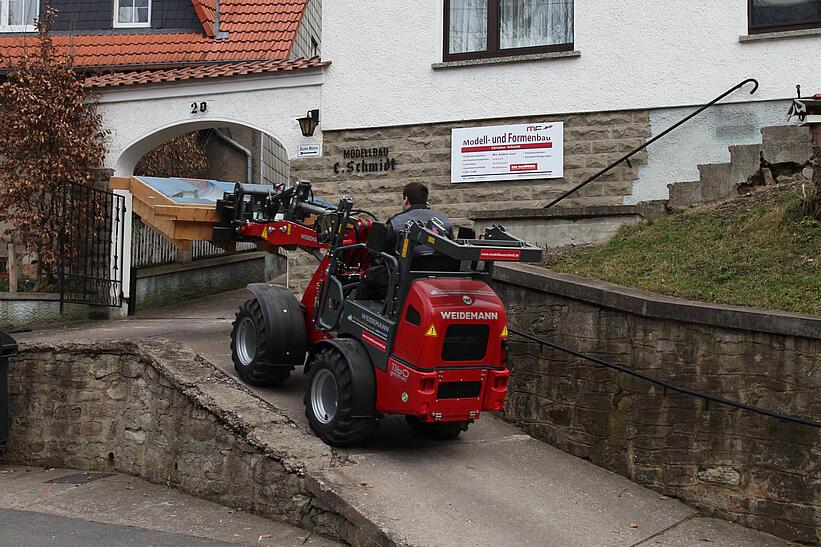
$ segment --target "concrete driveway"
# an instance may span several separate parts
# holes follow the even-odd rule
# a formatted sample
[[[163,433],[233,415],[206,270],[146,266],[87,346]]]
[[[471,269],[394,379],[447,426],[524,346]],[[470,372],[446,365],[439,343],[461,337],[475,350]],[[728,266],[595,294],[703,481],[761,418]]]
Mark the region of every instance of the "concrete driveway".
[[[350,457],[351,465],[334,468],[335,479],[357,497],[364,514],[377,516],[393,534],[415,545],[554,545],[561,546],[620,545],[664,545],[781,546],[788,542],[717,519],[704,518],[691,508],[534,439],[493,416],[486,415],[457,441],[438,443],[416,436],[402,419],[387,417],[375,439],[367,447],[340,451]],[[234,311],[251,294],[241,290],[183,304],[147,311],[127,320],[72,325],[17,334],[20,341],[107,339],[172,339],[195,350],[236,379],[230,358],[229,337]],[[308,430],[302,398],[307,383],[299,368],[283,386],[275,389],[253,389],[259,396],[286,412],[298,425]]]

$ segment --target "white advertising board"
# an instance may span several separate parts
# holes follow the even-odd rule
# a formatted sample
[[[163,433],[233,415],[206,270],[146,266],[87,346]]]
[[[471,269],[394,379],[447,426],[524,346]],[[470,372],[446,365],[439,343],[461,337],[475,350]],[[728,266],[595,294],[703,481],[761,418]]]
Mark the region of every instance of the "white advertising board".
[[[451,179],[452,183],[530,179],[550,179],[563,177],[563,122],[544,122],[528,124],[463,128],[452,129]]]

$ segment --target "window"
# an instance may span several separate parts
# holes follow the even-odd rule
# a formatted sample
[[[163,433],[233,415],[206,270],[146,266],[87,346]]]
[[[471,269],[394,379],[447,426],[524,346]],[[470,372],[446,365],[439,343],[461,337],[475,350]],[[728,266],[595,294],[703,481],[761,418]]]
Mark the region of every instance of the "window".
[[[32,32],[36,30],[35,25],[37,19],[39,15],[39,0],[0,0],[0,32]]]
[[[114,23],[114,28],[125,28],[150,27],[151,15],[151,4],[150,0],[115,0]]]
[[[821,0],[749,0],[749,33],[776,32],[786,30],[791,30],[821,27]]]
[[[574,21],[573,0],[445,0],[445,24],[444,61],[507,56],[556,51],[569,51],[573,49],[573,25]]]

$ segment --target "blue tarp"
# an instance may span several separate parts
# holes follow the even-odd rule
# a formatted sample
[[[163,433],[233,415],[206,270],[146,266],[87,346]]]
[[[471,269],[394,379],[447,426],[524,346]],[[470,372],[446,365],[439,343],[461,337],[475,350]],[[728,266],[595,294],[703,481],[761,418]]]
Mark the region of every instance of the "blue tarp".
[[[178,203],[211,205],[215,204],[218,199],[222,199],[225,192],[233,192],[236,183],[212,180],[190,179],[174,177],[166,178],[141,176],[137,178],[154,189]]]

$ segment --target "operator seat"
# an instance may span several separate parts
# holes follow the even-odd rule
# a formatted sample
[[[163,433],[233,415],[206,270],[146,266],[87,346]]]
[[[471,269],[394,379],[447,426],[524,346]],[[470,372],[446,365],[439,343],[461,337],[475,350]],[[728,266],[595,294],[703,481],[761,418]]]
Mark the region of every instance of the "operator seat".
[[[352,299],[375,301],[384,301],[387,293],[388,275],[386,266],[382,263],[377,261],[365,271],[365,275],[358,285],[351,294]],[[374,253],[378,253],[387,252],[387,239],[388,233],[386,225],[382,223],[373,223],[367,238],[366,247]]]
[[[411,264],[411,271],[426,272],[460,272],[461,262],[448,256],[436,253],[431,249],[425,249],[415,254]]]

